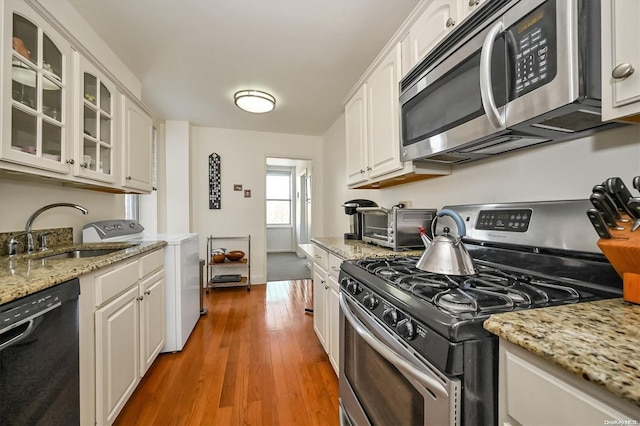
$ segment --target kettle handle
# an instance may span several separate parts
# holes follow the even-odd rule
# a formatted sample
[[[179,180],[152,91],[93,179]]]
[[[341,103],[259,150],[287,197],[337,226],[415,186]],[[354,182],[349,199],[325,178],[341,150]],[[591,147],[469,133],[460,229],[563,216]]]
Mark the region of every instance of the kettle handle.
[[[457,227],[458,235],[460,237],[464,237],[466,234],[466,227],[462,218],[458,213],[452,210],[448,209],[443,209],[437,212],[436,217],[448,216],[452,218],[455,222]]]

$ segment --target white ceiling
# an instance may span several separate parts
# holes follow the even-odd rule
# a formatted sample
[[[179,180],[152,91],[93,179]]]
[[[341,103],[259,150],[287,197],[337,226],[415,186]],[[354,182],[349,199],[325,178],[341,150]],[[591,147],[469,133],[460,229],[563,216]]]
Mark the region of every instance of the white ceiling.
[[[141,81],[143,102],[152,110],[156,119],[184,120],[202,126],[309,135],[322,135],[342,113],[344,98],[419,1],[416,0],[69,0],[72,4],[111,48]],[[240,89],[255,89],[267,91],[277,98],[277,106],[273,112],[259,115],[242,112],[233,104],[232,95]]]

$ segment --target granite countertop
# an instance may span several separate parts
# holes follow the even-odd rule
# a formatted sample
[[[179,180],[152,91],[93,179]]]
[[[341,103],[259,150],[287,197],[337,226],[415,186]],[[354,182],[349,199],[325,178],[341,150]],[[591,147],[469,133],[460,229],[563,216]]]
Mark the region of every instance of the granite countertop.
[[[513,312],[492,315],[484,324],[484,328],[502,338],[562,367],[570,372],[605,388],[613,394],[640,406],[640,306],[626,302],[622,298]]]
[[[342,258],[348,260],[369,257],[411,256],[421,256],[425,249],[414,250],[394,251],[388,248],[383,247],[371,244],[358,240],[346,240],[342,237],[327,237],[317,238],[313,237],[311,241]]]
[[[143,253],[153,251],[165,246],[167,242],[161,241],[136,243],[136,244],[118,242],[110,243],[91,243],[64,245],[49,249],[45,252],[0,257],[0,305],[64,282],[90,272]],[[115,252],[99,256],[82,258],[43,259],[42,256],[68,252],[74,250],[89,250],[91,249],[119,249]]]

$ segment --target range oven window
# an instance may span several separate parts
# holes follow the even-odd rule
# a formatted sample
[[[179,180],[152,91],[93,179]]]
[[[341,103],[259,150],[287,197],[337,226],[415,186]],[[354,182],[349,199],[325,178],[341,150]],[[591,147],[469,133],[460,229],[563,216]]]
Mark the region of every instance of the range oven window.
[[[425,403],[423,397],[409,381],[400,373],[398,369],[382,357],[363,340],[346,321],[344,328],[345,338],[345,359],[344,372],[367,416],[371,423],[377,425],[397,424],[402,425],[416,425],[424,423],[424,411]]]

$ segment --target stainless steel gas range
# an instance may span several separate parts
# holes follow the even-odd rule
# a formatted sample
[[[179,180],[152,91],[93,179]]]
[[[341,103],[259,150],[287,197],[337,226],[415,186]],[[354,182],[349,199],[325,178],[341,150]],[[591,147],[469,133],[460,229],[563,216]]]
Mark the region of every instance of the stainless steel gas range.
[[[368,425],[406,424],[417,425],[490,425],[497,423],[498,342],[496,337],[483,329],[483,322],[494,313],[619,297],[622,293],[621,279],[596,246],[597,237],[586,214],[591,205],[587,200],[455,206],[445,207],[460,213],[468,230],[463,240],[477,267],[479,273],[468,276],[449,276],[425,272],[416,268],[417,257],[368,258],[343,262],[340,275],[340,386],[341,420],[343,424]],[[455,229],[445,217],[438,219],[437,234],[445,225]]]

